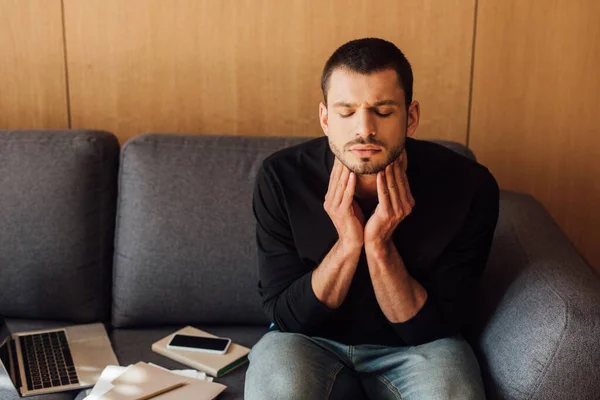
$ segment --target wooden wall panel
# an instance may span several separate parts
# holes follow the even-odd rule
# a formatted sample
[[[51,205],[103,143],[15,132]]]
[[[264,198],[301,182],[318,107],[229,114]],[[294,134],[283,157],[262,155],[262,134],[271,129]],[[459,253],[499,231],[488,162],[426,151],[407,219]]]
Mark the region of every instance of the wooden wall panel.
[[[566,0],[530,0],[479,1],[477,24],[470,145],[482,162],[490,167],[502,187],[532,194],[543,203],[587,259],[600,271],[600,211],[600,107],[600,2],[593,0],[570,1]]]
[[[419,136],[452,139],[465,143],[467,121],[474,10],[474,0],[433,1],[385,0],[374,3],[368,0],[179,0],[175,1],[153,0],[65,0],[66,33],[73,127],[103,128],[116,133],[122,141],[143,131],[256,135],[321,135],[318,119],[318,104],[321,98],[319,86],[320,72],[328,56],[340,45],[350,39],[368,36],[383,37],[396,43],[407,55],[416,73],[415,97],[421,101],[423,118]]]
[[[61,0],[0,0],[0,129],[68,128],[68,119],[61,5]]]

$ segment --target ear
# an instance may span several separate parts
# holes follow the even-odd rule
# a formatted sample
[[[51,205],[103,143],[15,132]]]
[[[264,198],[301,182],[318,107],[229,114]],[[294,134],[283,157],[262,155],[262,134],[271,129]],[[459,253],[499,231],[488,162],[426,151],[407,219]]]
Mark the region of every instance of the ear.
[[[408,138],[413,136],[419,124],[420,116],[420,105],[417,101],[413,101],[409,107],[407,117],[407,134]]]
[[[327,106],[322,102],[320,102],[319,107],[319,114],[320,124],[325,135],[327,136],[328,134],[328,113]]]

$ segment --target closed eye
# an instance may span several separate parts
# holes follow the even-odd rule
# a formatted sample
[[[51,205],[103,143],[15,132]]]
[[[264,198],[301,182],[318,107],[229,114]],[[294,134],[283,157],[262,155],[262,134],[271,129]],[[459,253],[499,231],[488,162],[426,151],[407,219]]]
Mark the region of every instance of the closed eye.
[[[341,114],[339,114],[341,118],[347,118],[353,115],[355,113],[353,112],[345,114],[343,114],[339,113]]]
[[[392,114],[392,112],[384,113],[380,113],[382,112],[375,111],[376,115],[377,115],[384,118],[387,117]]]

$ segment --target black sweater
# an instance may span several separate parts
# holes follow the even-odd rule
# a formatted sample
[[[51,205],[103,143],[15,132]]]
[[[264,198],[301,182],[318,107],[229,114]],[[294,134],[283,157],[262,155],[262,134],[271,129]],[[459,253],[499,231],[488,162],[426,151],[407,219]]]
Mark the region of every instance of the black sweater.
[[[416,345],[459,333],[462,325],[471,314],[472,297],[487,260],[499,211],[499,191],[496,181],[485,167],[438,144],[408,138],[406,144],[408,160],[407,177],[416,203],[411,214],[400,223],[392,238],[410,274],[427,290],[428,298],[422,309],[411,319],[402,323],[391,323],[385,316],[378,305],[368,270],[364,248],[346,298],[338,309],[331,310],[317,299],[311,285],[311,272],[319,265],[338,239],[337,231],[323,207],[334,158],[325,136],[277,152],[266,159],[258,175],[253,199],[259,260],[259,290],[265,312],[280,330],[327,338],[346,344]]]

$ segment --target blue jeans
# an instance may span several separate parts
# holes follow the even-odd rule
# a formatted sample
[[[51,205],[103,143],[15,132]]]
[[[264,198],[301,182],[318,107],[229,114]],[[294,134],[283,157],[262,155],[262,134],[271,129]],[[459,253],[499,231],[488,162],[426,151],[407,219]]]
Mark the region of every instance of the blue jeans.
[[[418,346],[394,347],[375,345],[348,346],[326,339],[299,334],[271,331],[263,336],[249,354],[250,363],[246,375],[245,400],[296,399],[318,400],[325,399],[380,399],[409,400],[424,399],[428,400],[443,399],[486,399],[478,363],[468,343],[461,337],[445,338]]]

